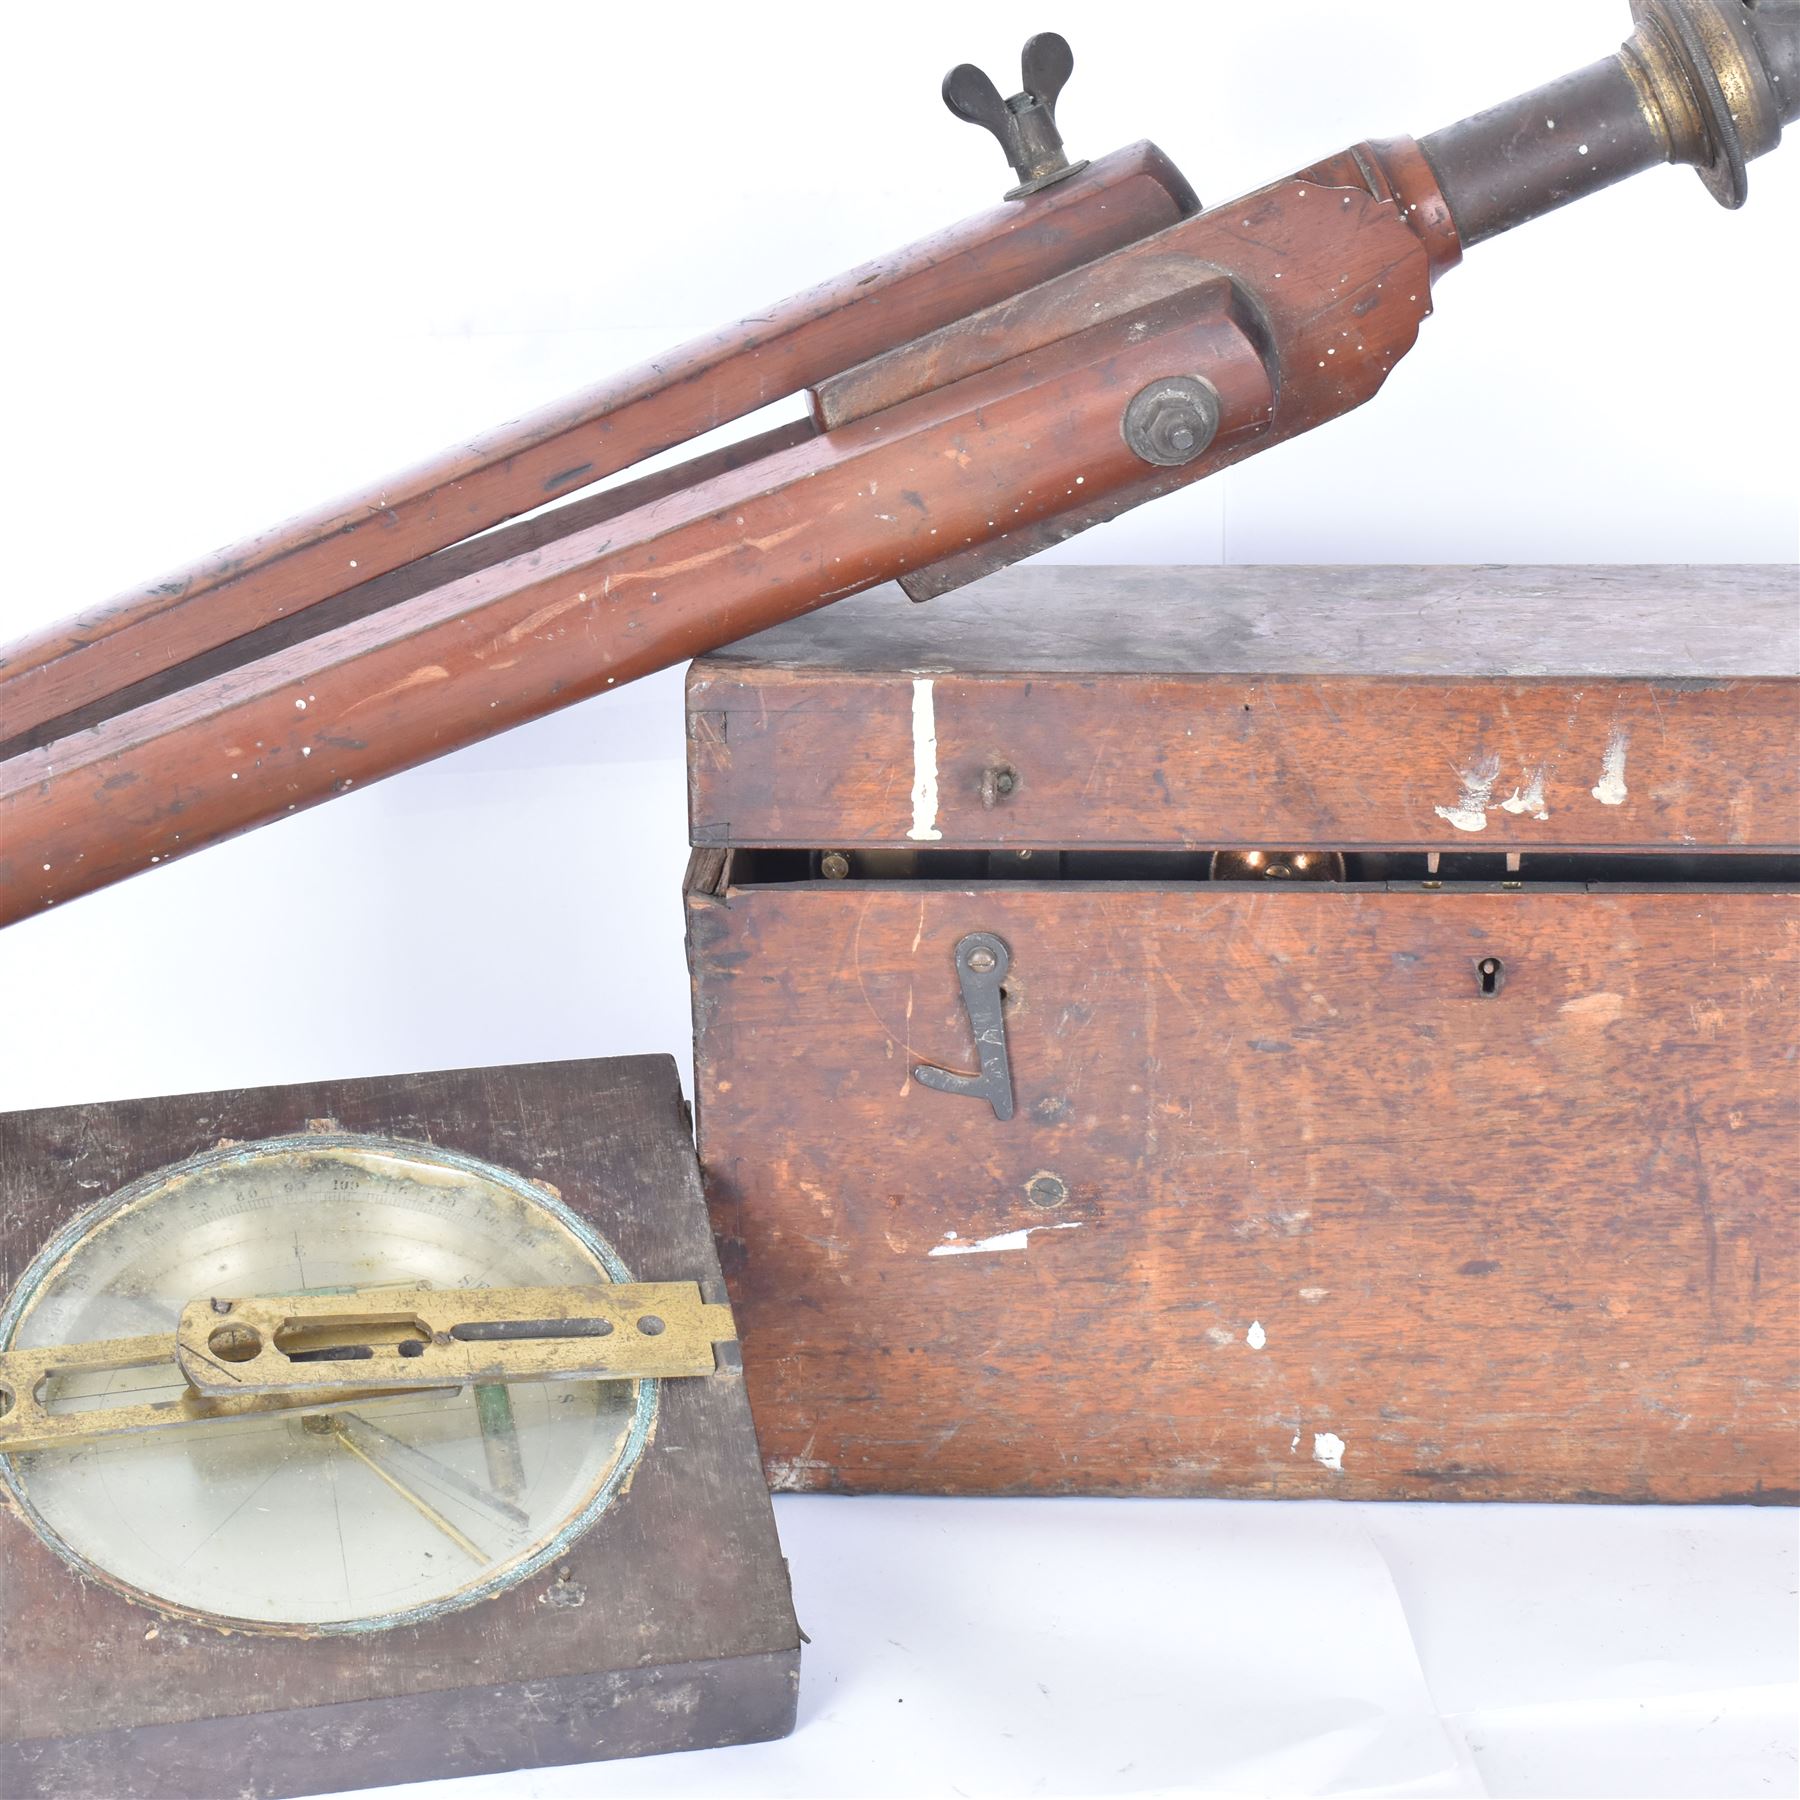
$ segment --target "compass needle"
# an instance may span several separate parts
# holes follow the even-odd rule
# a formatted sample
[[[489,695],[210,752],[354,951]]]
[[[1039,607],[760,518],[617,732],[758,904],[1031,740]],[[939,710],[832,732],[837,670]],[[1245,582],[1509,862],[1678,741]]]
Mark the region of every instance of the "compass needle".
[[[420,1479],[440,1485],[473,1504],[478,1505],[516,1529],[529,1525],[529,1515],[519,1506],[476,1483],[451,1466],[393,1436],[354,1413],[345,1412],[332,1415],[342,1438],[395,1468],[407,1470]]]
[[[524,1578],[613,1503],[650,1439],[663,1360],[685,1356],[711,1374],[705,1327],[729,1328],[725,1309],[704,1307],[692,1283],[641,1287],[593,1227],[541,1187],[497,1165],[430,1145],[331,1131],[222,1144],[123,1188],[25,1268],[0,1313],[0,1481],[34,1527],[117,1586],[217,1618],[352,1631],[470,1603]]]
[[[397,1494],[476,1562],[486,1563],[488,1554],[463,1533],[427,1500],[344,1431],[341,1422],[334,1420],[336,1444],[369,1469]]]

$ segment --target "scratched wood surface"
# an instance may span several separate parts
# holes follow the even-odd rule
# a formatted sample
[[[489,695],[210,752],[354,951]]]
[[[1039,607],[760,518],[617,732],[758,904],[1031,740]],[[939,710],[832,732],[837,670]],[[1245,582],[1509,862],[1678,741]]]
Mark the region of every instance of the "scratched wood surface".
[[[815,883],[715,891],[724,857],[699,855],[689,900],[701,1163],[744,1338],[753,1412],[772,1485],[792,1489],[1660,1501],[1791,1500],[1799,1497],[1793,1145],[1800,898],[1781,892],[1396,891],[1342,887]],[[981,928],[1012,947],[1006,1015],[1019,1110],[1011,1121],[910,1079],[913,1062],[975,1066],[951,958],[958,938]],[[1503,959],[1501,992],[1480,997],[1476,962]]]
[[[1158,231],[1198,208],[1186,182],[1154,145],[1139,143],[1096,161],[1079,176],[1020,203],[997,207],[691,344],[346,498],[266,532],[0,652],[0,737],[20,732],[392,570],[802,389],[924,331]]]
[[[296,1794],[775,1737],[793,1726],[799,1651],[788,1587],[738,1378],[663,1383],[656,1435],[622,1496],[556,1567],[474,1607],[414,1628],[363,1637],[216,1629],[133,1603],[101,1581],[81,1581],[11,1509],[0,1512],[0,1791],[9,1798]],[[676,1074],[669,1059],[650,1057],[333,1082],[27,1112],[0,1118],[0,1283],[8,1288],[51,1229],[96,1196],[226,1138],[252,1139],[306,1129],[308,1119],[453,1147],[547,1182],[605,1233],[638,1279],[718,1279]],[[678,1459],[657,1453],[659,1441],[682,1446]]]
[[[1217,379],[1227,411],[1221,441],[1233,445],[1269,418],[1270,383],[1249,339],[1208,280],[1191,296],[1136,320],[1117,320],[826,437],[799,442],[633,511],[439,585],[0,763],[0,923],[5,923],[635,678],[931,559],[935,538],[966,543],[992,525],[998,497],[1039,484],[1017,507],[1026,518],[1055,508],[1080,480],[1104,491],[1133,479],[1141,466],[1117,428],[1128,398],[1170,365],[1206,367]],[[874,494],[883,484],[909,496],[896,512]],[[966,474],[977,438],[985,465],[979,481]]]
[[[961,377],[765,455],[493,563],[454,556],[434,569],[447,579],[417,592],[413,576],[348,598],[343,592],[451,539],[393,528],[393,544],[365,569],[325,516],[247,547],[245,577],[276,588],[324,557],[293,598],[326,605],[337,624],[242,664],[215,656],[219,618],[268,645],[272,614],[232,601],[233,559],[194,573],[195,618],[211,622],[179,651],[159,623],[165,603],[186,606],[188,587],[49,634],[0,671],[0,742],[22,746],[0,759],[0,925],[42,910],[884,581],[927,574],[946,587],[1170,486],[1194,480],[1370,401],[1414,342],[1452,247],[1382,154],[1367,145],[1160,233],[1138,310],[1105,316],[1136,276],[1102,273],[1099,324],[1085,280],[1055,287],[1051,304],[972,311],[991,290],[939,307],[934,272],[897,275],[916,301],[896,339],[884,305],[875,336],[892,342],[955,320],[969,339],[950,360]],[[1119,425],[1130,399],[1174,369],[1204,372],[1221,396],[1220,432],[1194,461],[1147,476]],[[428,523],[451,504],[460,480],[443,465],[408,489],[408,506]],[[63,671],[86,672],[51,708],[57,718],[97,721],[61,737],[29,690]],[[747,381],[799,379],[787,362],[739,342],[732,365]],[[696,404],[686,364],[643,403]],[[867,314],[841,287],[815,326]],[[507,481],[538,459],[505,434],[520,456],[482,465]],[[575,409],[603,436],[621,423],[589,397]],[[1165,171],[1142,175],[1171,206]],[[179,663],[183,684],[165,692],[161,673]],[[358,517],[385,520],[378,493]],[[158,694],[118,714],[116,700]]]
[[[694,842],[737,845],[1010,847],[1373,846],[1426,849],[1793,849],[1800,841],[1800,578],[1793,567],[1041,568],[1007,572],[916,607],[889,586],[703,658],[689,675],[690,805]],[[997,796],[989,775],[1009,770],[1011,790]]]

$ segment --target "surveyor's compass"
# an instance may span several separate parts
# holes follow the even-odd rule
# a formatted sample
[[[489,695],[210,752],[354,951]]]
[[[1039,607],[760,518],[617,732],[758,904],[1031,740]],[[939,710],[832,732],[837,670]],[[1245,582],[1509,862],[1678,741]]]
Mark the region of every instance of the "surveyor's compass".
[[[253,1089],[0,1114],[0,1794],[54,1800],[100,1793],[126,1800],[227,1793],[269,1797],[756,1740],[791,1729],[799,1643],[678,1081],[668,1058],[632,1058]]]
[[[155,1602],[234,1622],[356,1629],[475,1599],[527,1574],[600,1514],[641,1453],[657,1408],[654,1375],[712,1369],[711,1338],[732,1336],[726,1309],[702,1306],[695,1284],[635,1287],[613,1248],[551,1195],[493,1164],[419,1145],[334,1133],[224,1145],[139,1181],[71,1222],[26,1270],[0,1320],[0,1437],[7,1485],[40,1535],[84,1570]]]

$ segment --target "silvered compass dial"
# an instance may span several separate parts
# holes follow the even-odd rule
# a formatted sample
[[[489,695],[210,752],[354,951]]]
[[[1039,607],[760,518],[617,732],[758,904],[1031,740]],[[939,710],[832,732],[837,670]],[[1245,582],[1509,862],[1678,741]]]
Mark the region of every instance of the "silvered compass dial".
[[[455,1328],[479,1342],[432,1341],[428,1322],[415,1342],[339,1349],[328,1342],[282,1356],[288,1382],[312,1380],[307,1358],[319,1359],[321,1390],[232,1401],[251,1409],[234,1416],[170,1419],[196,1392],[166,1346],[148,1366],[53,1370],[27,1396],[51,1423],[148,1406],[158,1425],[0,1455],[0,1474],[35,1531],[75,1567],[153,1605],[254,1627],[354,1632],[416,1621],[487,1596],[533,1573],[603,1513],[643,1451],[658,1409],[656,1379],[459,1380],[383,1392],[370,1371],[432,1380],[430,1356],[522,1353],[499,1326]],[[316,1133],[220,1147],[138,1181],[69,1222],[26,1269],[0,1314],[0,1346],[16,1371],[27,1352],[173,1334],[186,1309],[229,1307],[206,1296],[261,1296],[264,1307],[379,1306],[382,1294],[455,1294],[494,1289],[600,1289],[632,1279],[613,1249],[548,1191],[505,1169],[446,1150],[365,1136]],[[252,1331],[224,1320],[192,1367],[219,1383],[243,1379]],[[611,1323],[563,1319],[535,1327],[541,1337],[612,1333]],[[332,1369],[363,1378],[366,1389],[333,1401]],[[24,1415],[0,1382],[0,1409]]]

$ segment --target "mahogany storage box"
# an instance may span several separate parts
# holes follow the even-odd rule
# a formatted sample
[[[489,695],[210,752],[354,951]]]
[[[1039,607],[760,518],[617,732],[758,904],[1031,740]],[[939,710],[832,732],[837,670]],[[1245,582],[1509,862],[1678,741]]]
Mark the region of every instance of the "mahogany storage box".
[[[1706,1501],[1796,1497],[1796,953],[1800,938],[1796,571],[1791,568],[1450,568],[1016,569],[920,607],[881,589],[696,662],[688,686],[693,857],[688,882],[699,1146],[770,1482],[779,1489]]]

